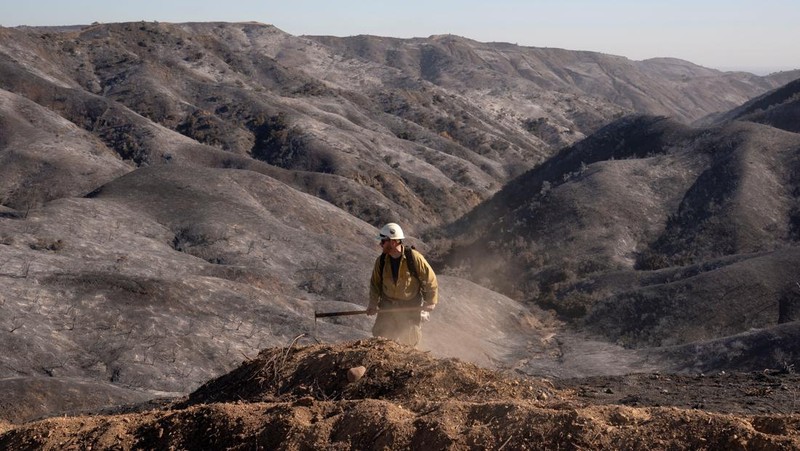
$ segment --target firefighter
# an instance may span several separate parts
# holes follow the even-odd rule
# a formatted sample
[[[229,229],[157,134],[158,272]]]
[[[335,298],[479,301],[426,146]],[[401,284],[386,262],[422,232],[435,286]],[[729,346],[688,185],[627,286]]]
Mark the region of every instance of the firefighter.
[[[380,231],[378,237],[382,251],[381,255],[376,259],[371,278],[367,315],[377,315],[372,331],[373,336],[389,338],[402,344],[416,346],[420,340],[422,319],[427,320],[428,316],[434,309],[438,301],[438,283],[435,273],[422,254],[412,247],[406,246],[403,242],[405,236],[400,226],[395,223],[387,223]]]

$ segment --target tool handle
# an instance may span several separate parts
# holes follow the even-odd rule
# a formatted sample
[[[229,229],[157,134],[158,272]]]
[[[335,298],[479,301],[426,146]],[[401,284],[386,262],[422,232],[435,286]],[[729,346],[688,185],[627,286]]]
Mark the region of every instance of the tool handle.
[[[347,316],[365,314],[367,313],[367,310],[356,310],[354,311],[326,312],[315,312],[315,318],[328,317]],[[420,306],[421,307],[405,307],[389,309],[383,309],[382,312],[401,312],[416,311],[420,311],[424,308]]]
[[[356,311],[352,311],[330,312],[315,312],[315,318],[326,317],[345,316],[365,314],[368,312],[365,310],[358,310]]]

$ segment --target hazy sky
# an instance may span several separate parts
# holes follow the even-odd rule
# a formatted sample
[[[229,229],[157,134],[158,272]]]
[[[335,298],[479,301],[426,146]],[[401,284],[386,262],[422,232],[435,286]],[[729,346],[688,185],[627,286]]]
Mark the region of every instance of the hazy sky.
[[[574,50],[588,50],[625,56],[635,60],[657,57],[675,57],[718,69],[743,69],[761,73],[769,71],[800,68],[800,0],[672,0],[668,1],[644,0],[430,0],[356,1],[348,0],[306,1],[302,0],[258,1],[214,0],[140,0],[136,1],[92,0],[3,0],[0,6],[0,26],[88,24],[94,22],[154,21],[173,22],[204,21],[254,21],[271,24],[293,35],[326,35],[345,36],[364,34],[397,37],[425,37],[435,34],[453,34],[484,42],[501,41],[536,47],[556,47]]]

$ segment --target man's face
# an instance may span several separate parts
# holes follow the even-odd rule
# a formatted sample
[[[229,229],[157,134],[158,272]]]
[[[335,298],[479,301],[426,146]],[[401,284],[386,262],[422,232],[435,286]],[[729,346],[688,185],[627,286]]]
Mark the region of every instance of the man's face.
[[[396,242],[397,241],[386,238],[388,239],[381,239],[380,243],[383,253],[388,253],[396,246]]]

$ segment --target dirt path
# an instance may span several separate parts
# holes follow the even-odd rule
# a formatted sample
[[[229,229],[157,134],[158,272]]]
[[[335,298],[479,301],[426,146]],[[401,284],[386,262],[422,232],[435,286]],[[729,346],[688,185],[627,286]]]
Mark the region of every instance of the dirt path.
[[[563,329],[555,329],[539,343],[532,343],[514,356],[519,361],[513,366],[519,371],[527,375],[562,379],[592,376],[612,376],[636,373],[647,373],[661,371],[670,366],[663,359],[649,352],[623,348],[609,343]]]

